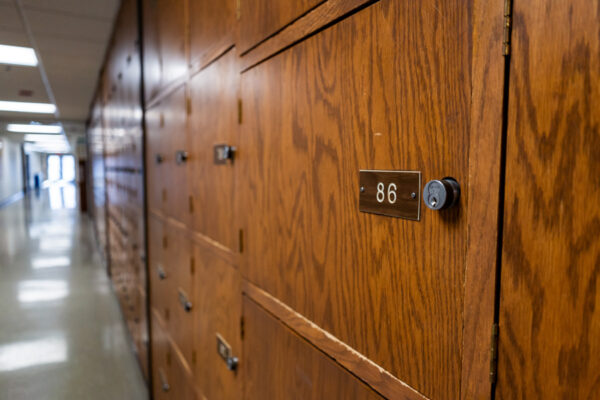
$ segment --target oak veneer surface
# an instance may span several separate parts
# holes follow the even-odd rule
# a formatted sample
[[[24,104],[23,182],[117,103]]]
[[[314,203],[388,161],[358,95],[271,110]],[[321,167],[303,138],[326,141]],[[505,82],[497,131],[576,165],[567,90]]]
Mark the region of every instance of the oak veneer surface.
[[[508,121],[504,240],[501,285],[497,399],[600,399],[600,208],[600,3],[580,0],[549,2],[536,0],[514,2]]]
[[[436,399],[459,398],[463,293],[466,238],[466,217],[461,206],[443,213],[423,209],[420,222],[358,213],[359,169],[417,170],[423,172],[423,182],[451,175],[463,183],[467,178],[470,78],[470,5],[463,2],[410,2],[380,1],[242,74],[243,119],[238,164],[240,198],[240,220],[244,222],[244,252],[241,258],[242,275],[423,394]],[[462,193],[467,199],[468,187]]]
[[[223,51],[234,43],[236,16],[236,4],[237,0],[194,0],[189,2],[190,50],[190,59],[192,63],[197,62],[203,65],[215,56],[219,51]]]
[[[161,83],[161,71],[160,48],[160,36],[158,28],[158,5],[156,0],[143,0],[142,6],[143,18],[143,51],[144,83],[145,98],[146,102],[155,97],[158,93]]]
[[[149,209],[154,210],[163,210],[165,205],[163,199],[163,190],[166,190],[165,186],[166,172],[166,160],[167,156],[166,145],[167,136],[163,134],[163,130],[161,121],[164,121],[164,116],[161,117],[162,111],[162,107],[160,104],[155,107],[147,111],[145,119],[146,125],[145,133],[146,139],[146,166],[147,202]],[[159,163],[156,157],[162,157],[163,161]]]
[[[189,82],[191,106],[191,113],[188,119],[188,134],[190,145],[190,155],[189,168],[192,178],[189,183],[193,200],[193,230],[205,235],[230,249],[234,249],[237,245],[238,235],[234,212],[234,195],[235,163],[214,164],[214,145],[225,144],[235,146],[237,142],[238,130],[238,104],[239,74],[236,68],[237,57],[233,48],[205,69],[191,78]]]
[[[195,317],[193,325],[195,346],[198,359],[194,371],[195,380],[201,392],[209,399],[241,399],[242,371],[230,371],[227,367],[226,363],[217,352],[217,342],[216,335],[220,334],[230,346],[234,356],[242,358],[242,346],[240,332],[240,323],[242,307],[241,281],[239,271],[216,256],[198,246],[194,246],[195,271],[193,279],[197,290],[194,297]],[[186,329],[192,328],[186,324]]]
[[[237,43],[242,53],[246,51],[262,41],[313,8],[327,0],[238,0],[240,3],[240,8],[239,35]]]
[[[185,361],[186,366],[191,370],[194,360],[194,334],[193,325],[194,317],[197,312],[195,305],[195,287],[192,272],[193,257],[191,239],[187,236],[185,231],[170,224],[165,224],[165,232],[168,242],[164,261],[169,275],[169,281],[163,297],[159,302],[168,304],[170,317],[165,326],[168,333],[177,349],[181,354]],[[192,304],[191,311],[186,311],[180,297],[180,294]]]
[[[367,399],[375,400],[382,398],[322,353],[287,328],[245,296],[243,302],[245,320],[244,347],[244,355],[242,363],[244,378],[244,398],[249,399],[346,399],[350,400]]]

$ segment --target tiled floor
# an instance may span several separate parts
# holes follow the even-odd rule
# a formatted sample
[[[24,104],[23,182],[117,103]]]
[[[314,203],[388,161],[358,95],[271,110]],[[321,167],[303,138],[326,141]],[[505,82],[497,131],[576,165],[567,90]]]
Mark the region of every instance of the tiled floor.
[[[81,399],[133,400],[148,398],[147,390],[130,344],[114,293],[96,252],[91,225],[87,217],[80,215],[76,207],[74,185],[54,186],[0,209],[0,400]]]

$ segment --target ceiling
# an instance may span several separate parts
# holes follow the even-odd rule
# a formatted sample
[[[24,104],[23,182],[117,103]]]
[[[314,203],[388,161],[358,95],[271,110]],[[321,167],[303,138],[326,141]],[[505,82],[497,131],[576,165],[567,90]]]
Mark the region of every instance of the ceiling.
[[[0,65],[0,100],[50,103],[54,100],[58,110],[56,116],[4,112],[0,112],[0,133],[5,133],[5,125],[10,122],[62,122],[67,135],[83,133],[85,123],[113,26],[120,0],[0,0],[0,44],[31,47],[35,48],[40,63],[39,67],[29,67]],[[44,74],[48,79],[44,84]]]

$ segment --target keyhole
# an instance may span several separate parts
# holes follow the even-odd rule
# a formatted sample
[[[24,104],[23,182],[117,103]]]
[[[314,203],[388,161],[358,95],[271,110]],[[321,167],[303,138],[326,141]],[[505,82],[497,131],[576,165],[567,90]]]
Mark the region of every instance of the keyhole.
[[[434,207],[437,205],[438,199],[435,197],[434,197],[430,199],[430,205]]]

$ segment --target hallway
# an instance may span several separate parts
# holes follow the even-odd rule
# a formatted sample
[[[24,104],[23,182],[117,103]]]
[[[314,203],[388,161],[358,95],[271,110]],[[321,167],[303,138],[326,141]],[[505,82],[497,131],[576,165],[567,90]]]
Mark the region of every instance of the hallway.
[[[0,399],[126,399],[147,399],[147,390],[135,358],[117,301],[95,247],[92,226],[87,216],[82,216],[77,209],[75,186],[69,184],[54,186],[29,195],[15,203],[0,209],[0,318]]]

